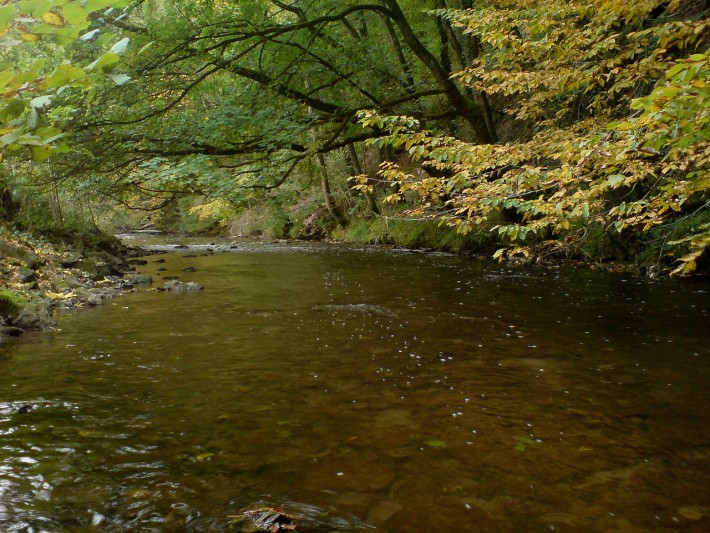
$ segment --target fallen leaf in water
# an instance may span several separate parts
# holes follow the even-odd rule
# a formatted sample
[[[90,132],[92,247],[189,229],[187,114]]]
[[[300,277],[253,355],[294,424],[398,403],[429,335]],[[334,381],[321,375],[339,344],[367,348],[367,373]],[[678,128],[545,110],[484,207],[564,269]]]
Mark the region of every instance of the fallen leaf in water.
[[[203,453],[197,456],[196,455],[196,460],[202,462],[200,461],[204,461],[214,456],[214,453],[211,453],[207,452],[209,453]]]
[[[696,521],[700,520],[704,517],[710,515],[710,508],[706,507],[698,506],[687,506],[679,509],[677,513],[685,518]]]
[[[432,447],[447,447],[448,443],[444,441],[436,440],[429,440],[424,442],[426,445]]]
[[[106,434],[102,432],[94,430],[89,430],[83,429],[78,432],[81,437],[94,438],[101,438],[106,437]]]
[[[134,489],[128,493],[129,498],[138,499],[146,498],[151,496],[150,492],[144,489]]]
[[[277,533],[281,531],[294,531],[296,528],[296,524],[293,520],[283,513],[282,508],[263,508],[246,511],[240,516],[228,516],[228,518],[249,519],[258,528],[263,531],[267,531],[271,533]]]
[[[514,449],[520,453],[524,453],[527,449],[527,445],[535,444],[536,442],[531,437],[525,436],[518,436],[513,438],[517,443]]]

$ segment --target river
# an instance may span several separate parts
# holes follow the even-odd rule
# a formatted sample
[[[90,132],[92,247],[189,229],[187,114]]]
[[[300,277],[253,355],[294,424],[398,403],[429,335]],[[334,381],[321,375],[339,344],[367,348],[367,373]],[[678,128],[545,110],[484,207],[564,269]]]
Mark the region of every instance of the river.
[[[222,531],[245,509],[280,506],[299,523],[297,531],[459,532],[518,531],[710,531],[710,378],[707,282],[645,279],[627,275],[565,269],[518,269],[457,257],[322,244],[240,243],[231,248],[192,238],[189,248],[161,247],[170,253],[151,256],[139,270],[154,277],[157,287],[167,275],[203,284],[205,291],[184,293],[141,291],[106,301],[102,307],[60,313],[56,332],[27,335],[21,341],[0,346],[0,532],[113,531]]]

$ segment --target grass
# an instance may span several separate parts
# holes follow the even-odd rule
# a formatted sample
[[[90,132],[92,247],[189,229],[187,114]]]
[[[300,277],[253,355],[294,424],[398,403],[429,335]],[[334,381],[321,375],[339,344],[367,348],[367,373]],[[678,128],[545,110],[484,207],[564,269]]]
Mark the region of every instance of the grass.
[[[453,228],[442,226],[434,221],[418,221],[402,219],[391,219],[384,217],[379,217],[372,219],[356,219],[351,222],[348,227],[333,233],[334,239],[361,244],[385,244],[411,248],[430,249],[460,253],[467,252],[490,252],[494,247],[492,234],[476,234],[462,235]]]

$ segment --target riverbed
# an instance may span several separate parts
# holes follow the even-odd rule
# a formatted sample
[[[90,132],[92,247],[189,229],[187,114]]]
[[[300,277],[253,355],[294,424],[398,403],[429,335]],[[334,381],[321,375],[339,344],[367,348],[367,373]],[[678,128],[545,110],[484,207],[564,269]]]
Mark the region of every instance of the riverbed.
[[[628,275],[566,269],[521,269],[453,256],[324,244],[216,242],[194,239],[167,242],[146,237],[138,242],[163,253],[148,256],[140,271],[153,276],[155,288],[171,277],[202,284],[205,291],[176,293],[144,290],[107,301],[99,308],[61,312],[56,332],[30,334],[17,343],[0,345],[0,531],[223,531],[246,509],[280,506],[299,523],[298,531],[452,532],[457,531],[710,531],[710,350],[708,330],[708,282],[648,279]]]

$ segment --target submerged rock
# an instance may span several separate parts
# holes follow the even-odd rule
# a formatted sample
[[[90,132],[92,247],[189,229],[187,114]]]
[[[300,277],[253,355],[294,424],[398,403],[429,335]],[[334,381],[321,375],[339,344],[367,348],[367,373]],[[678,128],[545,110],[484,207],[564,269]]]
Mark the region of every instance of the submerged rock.
[[[21,335],[23,332],[23,330],[19,328],[11,326],[0,326],[0,342],[3,336],[14,337]]]
[[[129,273],[124,276],[124,283],[128,283],[134,285],[152,284],[153,280],[151,276],[142,274],[134,273]]]
[[[185,283],[178,280],[171,280],[164,283],[163,288],[164,290],[178,292],[196,291],[200,291],[204,289],[203,285],[193,282],[189,282]]]

